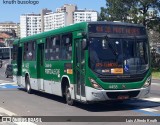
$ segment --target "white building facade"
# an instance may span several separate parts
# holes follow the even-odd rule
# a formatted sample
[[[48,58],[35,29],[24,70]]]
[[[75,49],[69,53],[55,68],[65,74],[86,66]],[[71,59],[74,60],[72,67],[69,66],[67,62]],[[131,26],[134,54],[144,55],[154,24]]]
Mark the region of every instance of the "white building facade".
[[[71,24],[85,21],[89,22],[90,21],[97,21],[98,15],[99,14],[95,11],[91,10],[77,10],[77,6],[69,4],[66,4],[60,8],[58,8],[57,7],[56,12],[52,12],[49,10],[45,9],[43,12],[43,9],[41,14],[25,14],[20,16],[20,34],[21,38],[24,37],[32,35],[45,31],[47,31],[55,29],[66,26]]]
[[[20,18],[20,34],[21,38],[24,37],[36,34],[41,32],[41,15],[39,14],[24,14],[26,15],[21,15]]]
[[[8,22],[3,22],[1,23],[0,24],[0,32],[12,32],[13,29],[18,37],[19,37],[20,33],[19,23],[18,25],[18,23]]]
[[[44,31],[48,31],[54,29],[61,28],[59,27],[64,27],[66,24],[66,13],[65,12],[62,12],[58,13],[47,13],[44,17]]]
[[[88,22],[93,21],[97,21],[98,19],[98,13],[96,11],[92,10],[76,10],[74,13],[74,23],[83,22],[84,21]]]

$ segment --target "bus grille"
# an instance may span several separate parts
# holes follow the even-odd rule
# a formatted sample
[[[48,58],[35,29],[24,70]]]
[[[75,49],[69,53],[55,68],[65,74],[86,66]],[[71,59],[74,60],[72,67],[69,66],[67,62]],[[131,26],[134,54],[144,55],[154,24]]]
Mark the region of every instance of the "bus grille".
[[[135,91],[123,92],[106,92],[107,96],[112,99],[117,99],[119,95],[120,96],[126,96],[126,95],[130,97],[128,98],[133,98],[137,96],[138,95],[140,91],[138,90],[139,91]]]

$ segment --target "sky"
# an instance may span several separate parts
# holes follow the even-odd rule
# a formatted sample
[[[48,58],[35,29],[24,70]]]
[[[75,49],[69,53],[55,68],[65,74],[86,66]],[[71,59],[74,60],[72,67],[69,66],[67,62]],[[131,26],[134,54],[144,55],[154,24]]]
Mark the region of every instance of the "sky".
[[[54,13],[56,10],[56,8],[58,8],[64,5],[65,4],[72,4],[77,5],[78,9],[90,9],[95,10],[99,12],[101,7],[105,7],[106,1],[106,0],[0,0],[0,22],[11,21],[17,23],[19,23],[20,17],[21,14],[36,13],[40,13],[40,12],[43,8],[47,8],[53,11]],[[18,1],[20,2],[29,1],[37,1],[38,4],[34,5],[32,4],[18,4]],[[14,1],[13,4],[9,4],[7,3],[11,1]]]

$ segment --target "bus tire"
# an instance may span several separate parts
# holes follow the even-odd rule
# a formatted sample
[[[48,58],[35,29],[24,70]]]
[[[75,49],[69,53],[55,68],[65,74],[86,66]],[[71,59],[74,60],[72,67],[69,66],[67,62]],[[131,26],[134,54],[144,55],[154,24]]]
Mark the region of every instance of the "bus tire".
[[[27,76],[25,80],[26,88],[27,93],[30,94],[32,93],[32,91],[30,83],[29,76]]]
[[[74,102],[72,98],[71,99],[71,94],[69,89],[69,85],[66,85],[65,93],[66,103],[71,106],[75,103]]]

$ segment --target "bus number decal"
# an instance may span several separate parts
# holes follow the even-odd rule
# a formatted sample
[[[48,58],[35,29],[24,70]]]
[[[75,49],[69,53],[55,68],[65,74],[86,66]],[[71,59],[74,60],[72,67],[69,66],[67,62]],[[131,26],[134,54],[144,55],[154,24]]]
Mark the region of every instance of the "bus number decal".
[[[53,66],[50,64],[45,64],[46,69],[47,68],[51,68]]]
[[[60,69],[45,69],[45,74],[47,74],[58,75],[58,77],[60,73]]]
[[[116,85],[109,85],[109,89],[118,89],[118,86]]]

